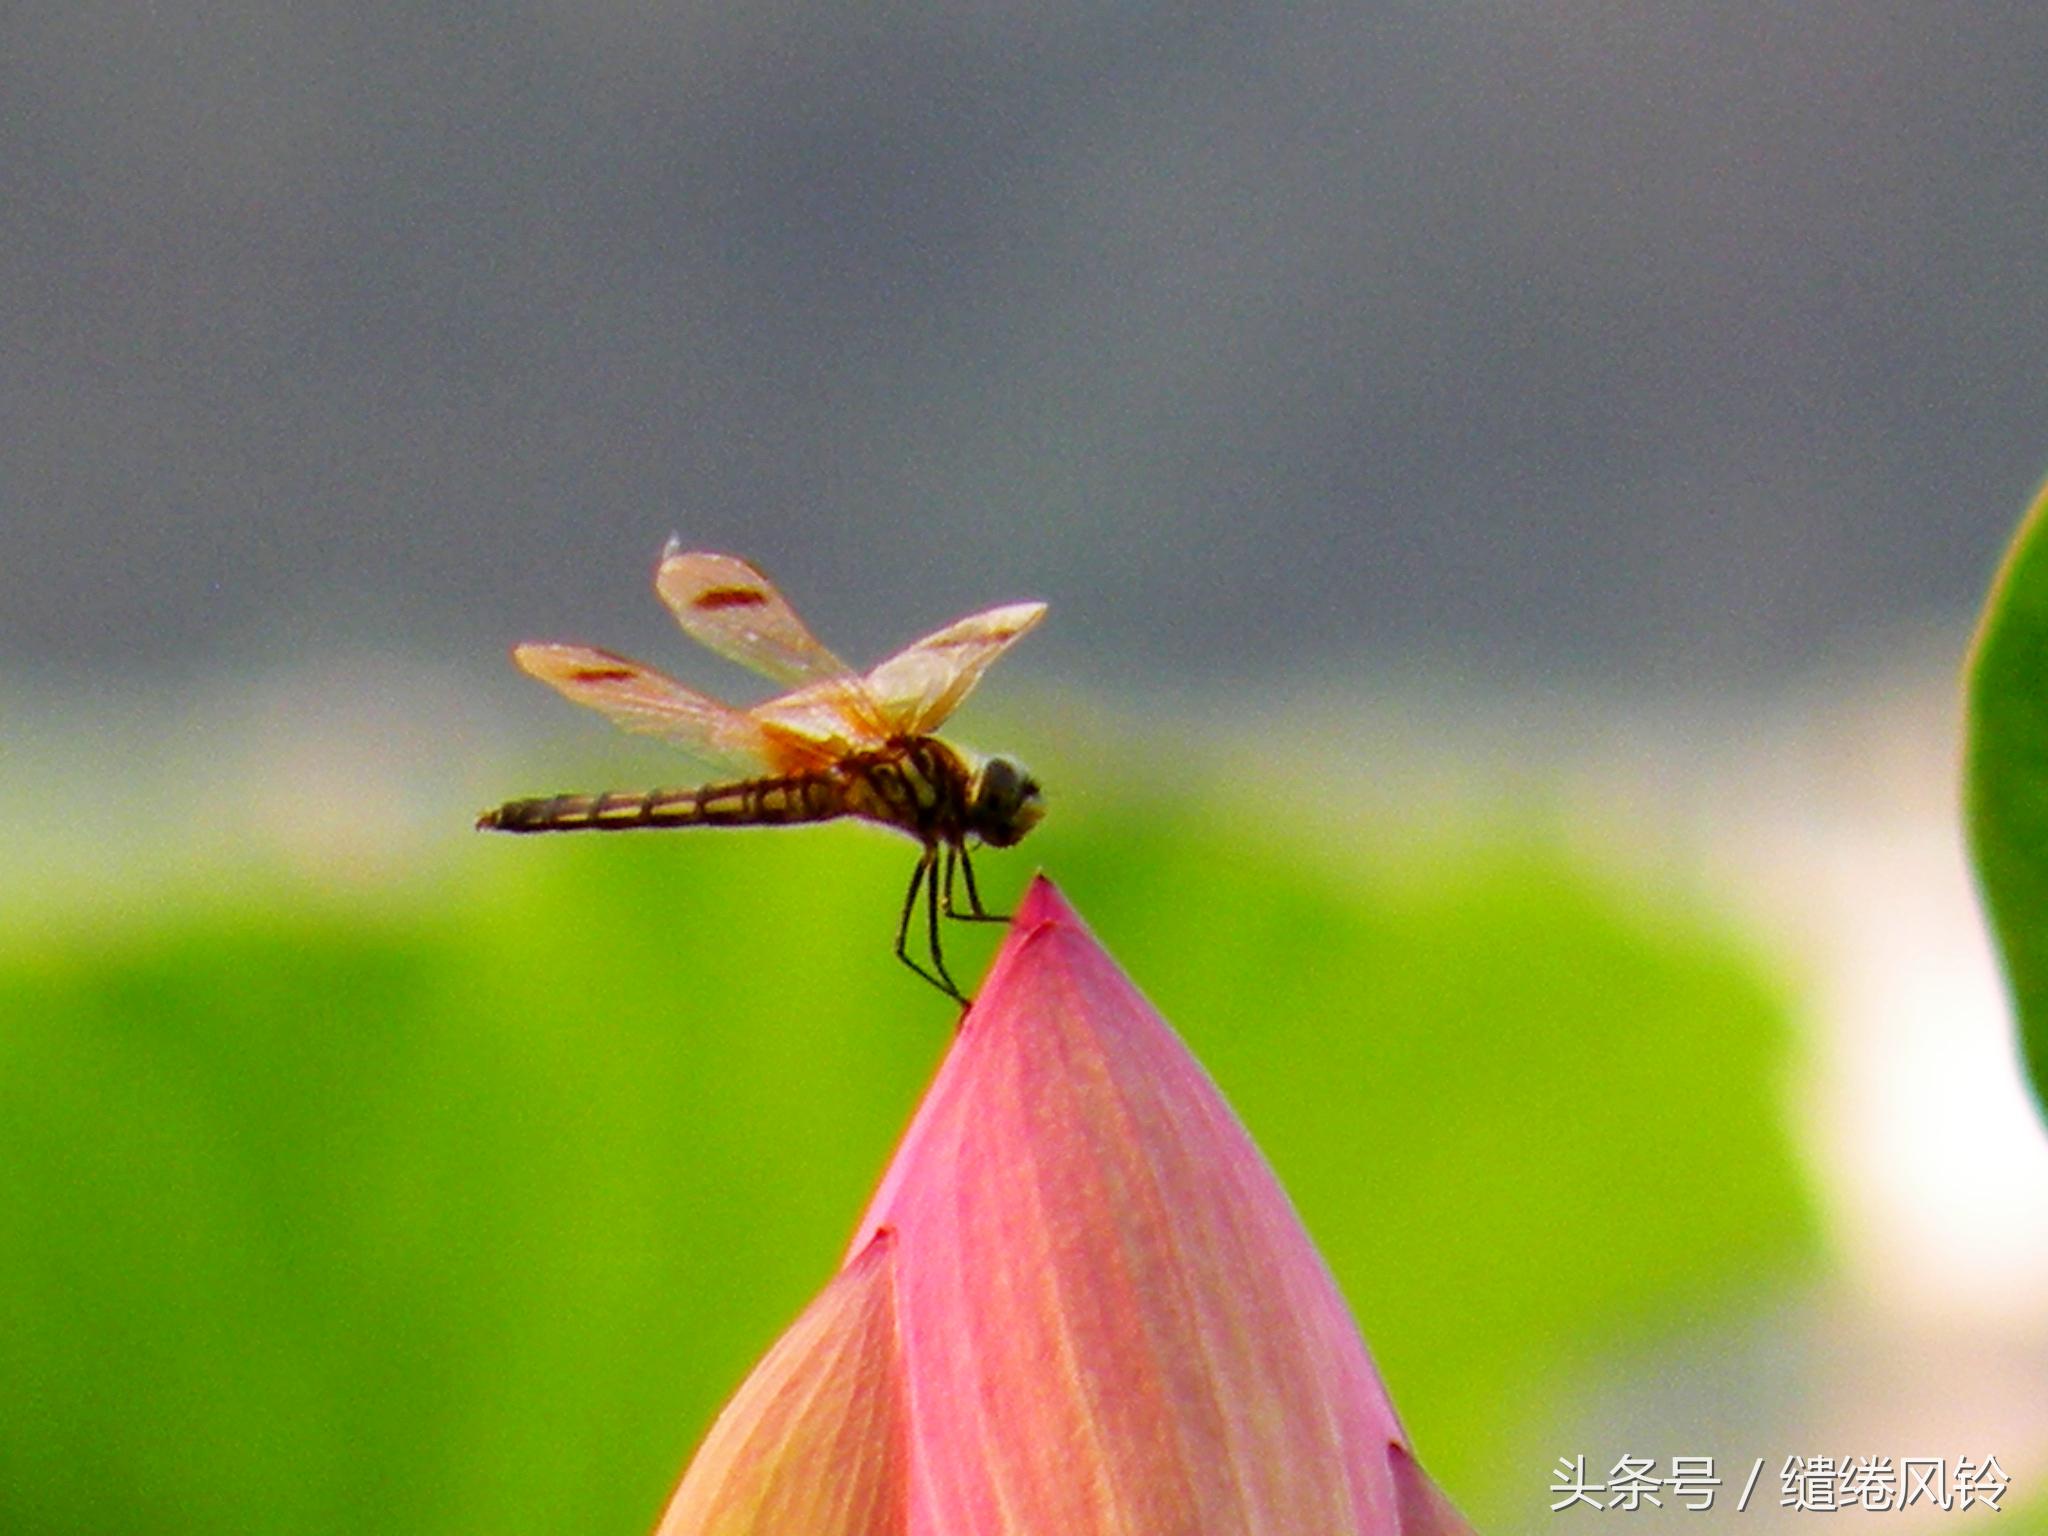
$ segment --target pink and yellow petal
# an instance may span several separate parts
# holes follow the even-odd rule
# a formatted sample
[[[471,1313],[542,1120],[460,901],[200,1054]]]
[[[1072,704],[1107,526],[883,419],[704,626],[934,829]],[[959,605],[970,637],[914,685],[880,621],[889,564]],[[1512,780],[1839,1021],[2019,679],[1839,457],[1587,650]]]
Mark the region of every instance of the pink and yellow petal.
[[[912,1530],[932,1536],[1284,1536],[1362,1536],[1399,1530],[1401,1492],[1386,1453],[1406,1439],[1335,1285],[1265,1163],[1202,1070],[1050,887],[1037,884],[870,1211],[862,1236],[886,1226],[898,1235],[899,1311],[913,1450]]]
[[[892,1236],[879,1232],[789,1328],[719,1416],[677,1488],[654,1536],[769,1536],[776,1532],[807,1536],[902,1536],[908,1527],[907,1433],[896,1314]]]

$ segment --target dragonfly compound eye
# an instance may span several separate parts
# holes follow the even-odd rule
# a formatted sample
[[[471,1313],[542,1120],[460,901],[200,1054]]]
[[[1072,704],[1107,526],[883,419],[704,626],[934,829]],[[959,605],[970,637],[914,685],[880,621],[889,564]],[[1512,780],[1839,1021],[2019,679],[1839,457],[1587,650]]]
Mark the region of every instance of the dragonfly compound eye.
[[[1014,759],[995,757],[986,761],[975,778],[972,796],[973,832],[991,847],[1007,847],[1017,842],[1041,821],[1046,806],[1038,783]]]

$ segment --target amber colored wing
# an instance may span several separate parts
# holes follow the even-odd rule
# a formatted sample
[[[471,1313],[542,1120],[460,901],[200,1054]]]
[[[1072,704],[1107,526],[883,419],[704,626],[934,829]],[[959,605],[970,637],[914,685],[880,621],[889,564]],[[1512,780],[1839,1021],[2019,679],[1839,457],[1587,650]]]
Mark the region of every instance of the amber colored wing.
[[[743,773],[793,773],[824,766],[831,755],[797,733],[778,728],[690,688],[633,659],[598,648],[564,644],[522,644],[513,650],[514,662],[528,674],[552,686],[570,701],[599,711],[625,730],[662,736],[708,762]]]
[[[1002,605],[962,619],[922,639],[876,666],[863,679],[865,691],[894,734],[923,735],[935,731],[963,702],[991,663],[1042,619],[1047,609],[1043,602]]]
[[[772,699],[750,709],[746,714],[773,739],[793,739],[805,743],[828,760],[884,746],[895,733],[858,677],[829,678]]]
[[[817,640],[773,584],[750,563],[722,554],[680,551],[672,539],[656,571],[655,589],[685,631],[714,652],[788,685],[850,675],[851,669]]]
[[[869,697],[859,676],[815,637],[776,588],[756,567],[734,556],[678,550],[672,539],[656,574],[657,591],[687,633],[717,653],[771,677],[800,686],[747,712],[773,737],[791,736],[812,743],[825,757],[882,745],[891,735],[888,720]]]

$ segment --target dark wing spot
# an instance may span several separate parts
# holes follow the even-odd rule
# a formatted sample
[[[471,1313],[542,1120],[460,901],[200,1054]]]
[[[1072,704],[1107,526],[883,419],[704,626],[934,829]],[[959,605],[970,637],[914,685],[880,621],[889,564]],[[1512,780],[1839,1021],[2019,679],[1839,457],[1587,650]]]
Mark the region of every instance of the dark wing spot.
[[[757,587],[722,587],[708,589],[693,598],[693,607],[704,610],[720,610],[730,608],[766,605],[768,599],[766,593]]]
[[[577,669],[574,674],[574,680],[587,683],[616,682],[632,680],[638,675],[632,669],[619,668],[586,667]]]
[[[1007,642],[1019,633],[1017,626],[1009,625],[999,629],[993,628],[953,636],[944,642],[944,649],[977,648],[991,642]]]

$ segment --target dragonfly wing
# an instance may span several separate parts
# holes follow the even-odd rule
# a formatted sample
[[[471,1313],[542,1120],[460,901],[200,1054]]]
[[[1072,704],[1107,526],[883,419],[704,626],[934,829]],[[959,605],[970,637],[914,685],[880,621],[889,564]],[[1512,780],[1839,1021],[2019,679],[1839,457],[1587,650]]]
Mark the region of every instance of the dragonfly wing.
[[[896,733],[857,677],[823,679],[756,706],[747,714],[773,740],[794,738],[831,759],[884,746]]]
[[[819,642],[772,583],[755,566],[730,555],[679,551],[672,540],[658,567],[655,580],[656,590],[686,633],[716,653],[788,685],[850,675],[848,666]]]
[[[895,734],[917,736],[934,732],[963,702],[990,664],[1043,618],[1046,604],[1030,602],[1004,605],[964,618],[918,641],[875,667],[864,677],[865,692]]]
[[[575,703],[597,710],[625,730],[661,736],[708,762],[747,773],[758,773],[764,766],[785,772],[821,765],[822,757],[803,742],[767,730],[754,717],[686,686],[633,659],[599,648],[564,644],[522,644],[513,650],[516,665]]]

